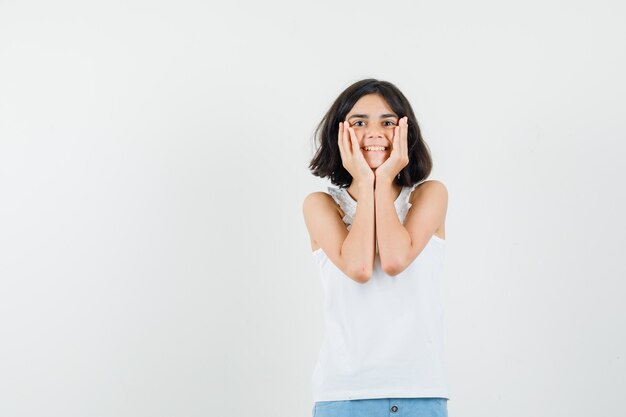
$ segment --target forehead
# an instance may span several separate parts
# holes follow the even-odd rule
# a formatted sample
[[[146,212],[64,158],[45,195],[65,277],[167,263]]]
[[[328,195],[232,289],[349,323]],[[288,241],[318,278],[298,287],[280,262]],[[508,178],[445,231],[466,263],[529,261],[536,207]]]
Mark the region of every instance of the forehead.
[[[368,94],[361,97],[355,104],[348,114],[348,116],[356,113],[363,114],[369,114],[373,116],[378,116],[384,113],[389,113],[396,114],[391,109],[383,97],[377,94]]]

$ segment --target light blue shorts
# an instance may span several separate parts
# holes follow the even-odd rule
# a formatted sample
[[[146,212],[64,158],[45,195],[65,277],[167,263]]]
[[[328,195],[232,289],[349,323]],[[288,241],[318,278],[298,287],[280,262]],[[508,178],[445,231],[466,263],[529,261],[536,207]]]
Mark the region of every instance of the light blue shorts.
[[[433,397],[424,397],[422,398],[394,398],[324,401],[315,402],[312,412],[312,417],[447,417],[447,398]]]

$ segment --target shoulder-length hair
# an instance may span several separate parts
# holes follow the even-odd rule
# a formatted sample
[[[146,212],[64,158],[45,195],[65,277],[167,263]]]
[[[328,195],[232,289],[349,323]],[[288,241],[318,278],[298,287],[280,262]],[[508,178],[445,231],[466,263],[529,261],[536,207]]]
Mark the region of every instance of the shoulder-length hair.
[[[428,147],[422,137],[418,123],[410,103],[399,89],[392,83],[375,79],[364,79],[351,85],[338,96],[314,131],[317,151],[308,165],[314,175],[323,178],[328,177],[335,186],[346,187],[352,183],[352,176],[343,166],[338,145],[338,128],[339,122],[343,121],[358,100],[363,96],[369,94],[379,94],[400,118],[408,116],[408,134],[407,139],[409,163],[393,181],[402,186],[411,186],[418,183],[428,177],[432,169],[432,160]]]

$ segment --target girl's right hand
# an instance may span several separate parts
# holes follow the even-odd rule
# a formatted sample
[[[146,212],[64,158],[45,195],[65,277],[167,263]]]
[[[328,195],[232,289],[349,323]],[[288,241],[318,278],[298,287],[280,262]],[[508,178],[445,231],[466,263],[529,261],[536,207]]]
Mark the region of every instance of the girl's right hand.
[[[350,174],[355,182],[370,181],[375,182],[375,173],[369,166],[362,153],[355,133],[353,128],[349,126],[349,121],[339,123],[338,140],[338,144],[343,166]]]

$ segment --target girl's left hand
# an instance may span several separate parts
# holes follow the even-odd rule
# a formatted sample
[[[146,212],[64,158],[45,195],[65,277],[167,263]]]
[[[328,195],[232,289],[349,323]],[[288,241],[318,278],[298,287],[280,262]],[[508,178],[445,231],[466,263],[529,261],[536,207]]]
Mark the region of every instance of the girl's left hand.
[[[408,117],[405,116],[399,120],[399,125],[395,127],[392,142],[392,150],[388,159],[375,170],[376,179],[387,179],[393,181],[393,180],[403,168],[407,166],[409,162],[408,151],[408,128]]]

